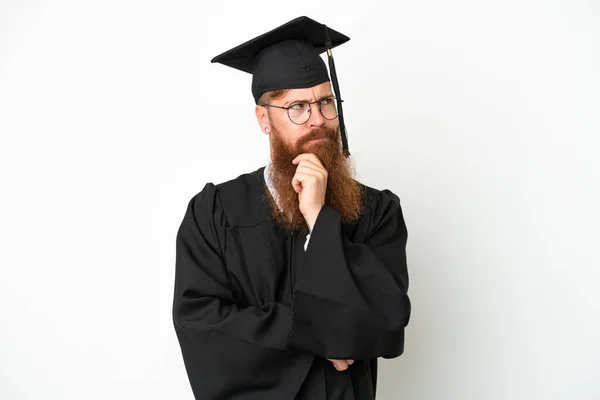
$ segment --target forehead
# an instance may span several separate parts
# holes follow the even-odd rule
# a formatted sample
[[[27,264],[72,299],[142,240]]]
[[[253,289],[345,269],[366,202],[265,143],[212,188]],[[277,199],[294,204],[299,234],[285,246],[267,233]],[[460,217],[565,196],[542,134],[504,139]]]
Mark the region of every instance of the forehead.
[[[281,98],[282,101],[307,100],[315,100],[325,96],[333,94],[330,82],[326,81],[318,85],[308,88],[296,89],[291,89],[286,95]]]

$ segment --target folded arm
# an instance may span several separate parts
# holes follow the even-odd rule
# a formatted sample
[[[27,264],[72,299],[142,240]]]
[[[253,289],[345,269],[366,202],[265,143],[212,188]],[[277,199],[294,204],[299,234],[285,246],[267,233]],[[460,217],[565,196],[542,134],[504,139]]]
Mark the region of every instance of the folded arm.
[[[406,254],[407,231],[398,197],[388,190],[383,190],[370,211],[370,225],[364,242],[354,243],[344,236],[342,230],[341,216],[336,210],[325,205],[321,209],[311,233],[310,243],[307,247],[299,279],[295,282],[293,300],[293,324],[290,347],[325,357],[337,359],[371,359],[379,357],[392,358],[402,354],[404,346],[404,329],[409,321],[411,306],[407,293],[408,281]]]

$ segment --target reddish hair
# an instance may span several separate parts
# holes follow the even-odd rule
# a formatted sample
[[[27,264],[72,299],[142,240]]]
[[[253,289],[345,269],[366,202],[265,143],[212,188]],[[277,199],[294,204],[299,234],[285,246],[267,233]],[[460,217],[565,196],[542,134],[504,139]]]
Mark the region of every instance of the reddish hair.
[[[271,100],[280,98],[284,96],[290,91],[293,89],[277,89],[279,90],[274,90],[268,91],[264,93],[260,96],[258,100],[258,104],[263,104],[267,103],[268,104]]]

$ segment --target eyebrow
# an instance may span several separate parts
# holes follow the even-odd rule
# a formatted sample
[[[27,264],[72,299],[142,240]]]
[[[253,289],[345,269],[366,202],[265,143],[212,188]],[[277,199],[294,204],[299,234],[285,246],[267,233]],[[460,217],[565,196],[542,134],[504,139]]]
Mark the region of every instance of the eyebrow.
[[[291,104],[295,103],[302,102],[310,103],[311,101],[308,99],[300,99],[298,100],[291,100],[284,103],[284,106],[287,107]],[[330,97],[334,97],[334,95],[332,94],[327,94],[329,95],[325,95],[318,99],[317,101],[322,101],[322,100]]]

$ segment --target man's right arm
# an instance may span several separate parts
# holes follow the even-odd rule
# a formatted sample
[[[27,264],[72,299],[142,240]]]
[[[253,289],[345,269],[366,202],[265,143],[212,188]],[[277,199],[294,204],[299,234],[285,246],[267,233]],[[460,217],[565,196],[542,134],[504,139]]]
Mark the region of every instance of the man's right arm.
[[[176,247],[176,270],[173,309],[173,321],[192,388],[197,399],[218,397],[227,398],[240,393],[260,394],[260,398],[269,399],[293,398],[312,361],[312,356],[286,349],[292,323],[292,310],[280,303],[270,303],[260,307],[241,308],[236,305],[229,281],[228,273],[222,257],[220,243],[225,237],[225,215],[221,206],[217,188],[210,182],[203,190],[191,199],[177,234]]]

